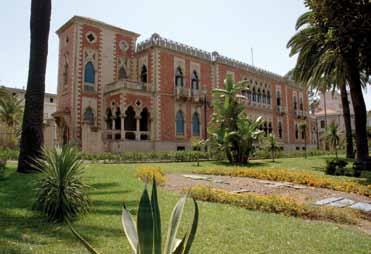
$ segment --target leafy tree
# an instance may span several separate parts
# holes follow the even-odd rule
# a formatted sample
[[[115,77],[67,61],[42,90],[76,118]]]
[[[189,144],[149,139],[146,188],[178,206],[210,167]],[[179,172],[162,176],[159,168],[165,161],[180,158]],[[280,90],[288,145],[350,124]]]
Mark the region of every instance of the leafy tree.
[[[258,117],[255,121],[248,118],[245,111],[245,107],[242,102],[247,99],[241,95],[241,91],[247,89],[246,81],[235,83],[230,75],[228,75],[224,82],[224,89],[213,89],[213,107],[214,111],[209,129],[211,143],[216,145],[217,148],[225,152],[226,156],[231,163],[239,163],[243,164],[247,163],[250,155],[254,148],[253,144],[258,140],[259,136],[263,133],[259,128],[262,123],[262,118]]]
[[[336,1],[328,0],[306,0],[305,3],[313,12],[312,19],[312,23],[323,31],[324,41],[328,44],[333,45],[334,50],[341,58],[341,60],[344,64],[344,73],[347,81],[349,82],[350,92],[353,104],[355,115],[356,141],[356,167],[363,169],[369,168],[371,163],[368,159],[368,147],[366,123],[367,119],[366,107],[362,92],[362,74],[365,74],[367,81],[371,72],[371,2],[368,0],[340,0]],[[319,73],[326,75],[332,71],[330,68],[323,68]]]
[[[29,69],[27,87],[25,99],[25,106],[22,127],[20,146],[20,153],[18,161],[18,172],[26,173],[38,170],[31,165],[32,158],[39,158],[41,155],[41,149],[43,142],[43,111],[45,87],[45,77],[48,49],[48,41],[50,25],[51,11],[51,0],[31,0],[31,16],[30,21],[31,39],[30,52]]]
[[[334,123],[332,123],[327,127],[326,132],[326,138],[329,142],[335,151],[336,159],[338,159],[338,155],[337,151],[340,140],[340,138],[338,132],[338,126]]]

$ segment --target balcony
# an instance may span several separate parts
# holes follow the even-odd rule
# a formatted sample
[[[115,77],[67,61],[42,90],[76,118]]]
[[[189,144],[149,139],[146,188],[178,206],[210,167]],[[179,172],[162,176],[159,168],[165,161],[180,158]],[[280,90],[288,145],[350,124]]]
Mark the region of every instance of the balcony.
[[[191,90],[189,88],[181,87],[175,87],[174,92],[174,94],[177,100],[189,100],[187,99],[191,98]]]
[[[281,106],[276,106],[276,112],[279,114],[285,114],[287,111],[285,106],[279,105]]]
[[[135,90],[139,91],[150,92],[150,87],[148,83],[144,83],[142,82],[129,80],[123,79],[124,80],[119,80],[112,83],[106,85],[104,89],[104,93],[108,93],[110,92],[119,90],[124,89]]]

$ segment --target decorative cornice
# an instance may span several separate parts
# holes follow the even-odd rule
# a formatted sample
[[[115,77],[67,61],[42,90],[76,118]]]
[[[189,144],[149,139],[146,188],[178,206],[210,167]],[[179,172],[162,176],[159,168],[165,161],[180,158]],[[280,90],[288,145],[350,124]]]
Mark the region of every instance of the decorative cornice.
[[[259,68],[237,60],[221,55],[215,51],[211,53],[188,45],[170,40],[162,37],[159,34],[155,33],[150,38],[144,41],[139,43],[137,47],[137,52],[140,52],[152,47],[156,46],[168,49],[173,51],[192,56],[214,63],[218,63],[246,70],[255,74],[264,76],[272,79],[279,82],[284,82],[296,86],[293,82],[282,76],[266,70]]]

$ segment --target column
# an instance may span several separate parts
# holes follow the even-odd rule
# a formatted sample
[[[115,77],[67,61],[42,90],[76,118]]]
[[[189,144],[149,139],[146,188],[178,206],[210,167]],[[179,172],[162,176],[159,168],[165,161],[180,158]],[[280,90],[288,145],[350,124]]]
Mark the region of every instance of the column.
[[[140,117],[136,117],[136,140],[139,141],[140,139]]]
[[[124,126],[125,120],[125,116],[123,113],[121,116],[121,140],[125,140],[125,124]]]

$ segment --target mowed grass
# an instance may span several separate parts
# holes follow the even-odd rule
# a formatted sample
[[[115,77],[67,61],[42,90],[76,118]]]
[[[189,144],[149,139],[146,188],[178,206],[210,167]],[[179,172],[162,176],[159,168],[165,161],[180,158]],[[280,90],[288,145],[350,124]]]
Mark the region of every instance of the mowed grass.
[[[250,211],[240,208],[225,205],[200,202],[200,217],[199,230],[191,253],[199,254],[232,253],[236,254],[257,253],[370,253],[371,247],[371,236],[364,233],[353,227],[314,221],[310,221],[273,214]],[[15,172],[15,165],[11,164],[6,171],[4,180],[0,181],[0,253],[36,253],[40,254],[65,253],[88,253],[85,249],[80,245],[66,226],[49,224],[36,212],[31,210],[35,195],[34,191],[36,175],[20,175]],[[91,212],[74,223],[77,230],[91,242],[102,254],[115,253],[132,253],[123,232],[120,219],[121,215],[122,202],[125,201],[132,213],[136,214],[139,197],[143,189],[143,184],[135,178],[135,169],[142,164],[123,164],[119,165],[111,164],[87,164],[85,177],[91,186],[90,195],[93,202]],[[160,189],[159,194],[163,225],[163,231],[167,230],[167,223],[172,209],[180,195]],[[314,158],[309,158],[306,164],[295,159],[280,159],[280,167],[289,167],[293,169],[297,166],[304,170],[311,170],[318,165]],[[160,166],[167,172],[191,172],[196,166],[192,163],[160,163],[152,165]],[[188,229],[183,225],[188,225],[193,211],[189,202],[181,229],[183,233]],[[214,162],[202,162],[201,167],[225,166],[226,165]],[[270,162],[255,162],[263,163],[265,168]]]

